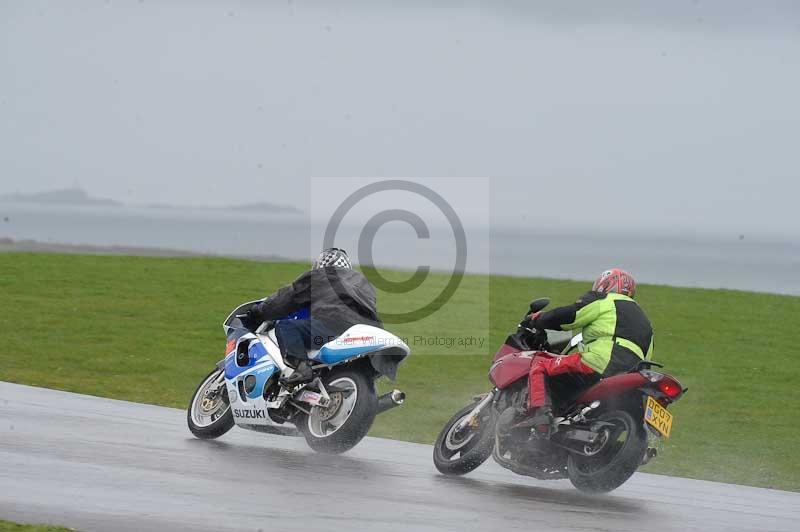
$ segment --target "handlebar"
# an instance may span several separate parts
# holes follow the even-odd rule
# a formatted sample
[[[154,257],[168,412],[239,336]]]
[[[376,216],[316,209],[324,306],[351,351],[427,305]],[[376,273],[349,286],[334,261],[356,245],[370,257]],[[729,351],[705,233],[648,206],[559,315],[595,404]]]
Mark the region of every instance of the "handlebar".
[[[274,322],[270,321],[262,321],[260,325],[253,330],[253,333],[260,334],[267,330],[271,328]],[[244,320],[249,315],[245,314],[237,314],[233,316],[239,319],[243,326],[245,325]]]
[[[517,335],[526,347],[533,349],[538,349],[545,348],[547,343],[547,334],[545,330],[533,327],[529,320],[525,319],[520,323],[518,325]]]

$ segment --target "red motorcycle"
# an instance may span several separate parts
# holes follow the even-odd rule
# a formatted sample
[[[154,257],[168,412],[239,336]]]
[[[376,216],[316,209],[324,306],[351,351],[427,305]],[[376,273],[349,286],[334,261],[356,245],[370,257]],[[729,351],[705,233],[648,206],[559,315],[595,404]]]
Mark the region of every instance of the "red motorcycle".
[[[629,372],[600,380],[598,375],[567,374],[549,378],[548,383],[554,416],[554,428],[547,437],[519,418],[528,403],[528,379],[531,366],[537,357],[558,357],[571,351],[581,342],[581,335],[550,340],[546,331],[533,328],[526,318],[495,355],[488,377],[495,387],[459,411],[444,426],[435,443],[433,457],[438,470],[447,475],[461,475],[476,469],[491,455],[500,465],[517,473],[543,480],[568,478],[578,490],[594,493],[608,492],[622,485],[638,468],[656,456],[656,450],[649,442],[670,436],[673,418],[667,407],[682,397],[686,391],[674,377],[650,369],[661,365],[645,360]],[[542,311],[550,302],[544,297],[531,303],[530,312]]]

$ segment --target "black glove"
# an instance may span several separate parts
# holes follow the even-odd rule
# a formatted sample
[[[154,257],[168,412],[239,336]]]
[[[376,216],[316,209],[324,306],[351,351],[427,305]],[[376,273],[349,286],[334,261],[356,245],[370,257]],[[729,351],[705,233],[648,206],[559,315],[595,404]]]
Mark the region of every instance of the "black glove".
[[[244,317],[241,318],[242,323],[247,329],[252,331],[258,328],[264,320],[260,305],[255,305],[249,309]]]
[[[538,313],[532,313],[525,316],[520,323],[520,327],[527,329],[534,329],[539,328],[536,321],[541,313],[537,312]]]

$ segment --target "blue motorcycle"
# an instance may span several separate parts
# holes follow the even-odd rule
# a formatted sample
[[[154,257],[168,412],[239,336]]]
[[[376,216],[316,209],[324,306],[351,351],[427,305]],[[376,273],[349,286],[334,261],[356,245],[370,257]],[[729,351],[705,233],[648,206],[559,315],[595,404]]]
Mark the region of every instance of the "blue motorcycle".
[[[334,454],[345,452],[355,446],[368,432],[376,415],[403,403],[406,395],[397,389],[378,397],[374,381],[383,376],[394,382],[399,366],[410,353],[409,347],[398,337],[380,328],[361,324],[353,326],[335,339],[308,353],[313,369],[313,380],[299,385],[283,385],[280,380],[294,372],[281,355],[274,329],[276,321],[264,322],[254,332],[243,326],[242,319],[250,307],[264,300],[247,302],[236,308],[222,324],[227,337],[226,356],[198,387],[189,404],[187,418],[190,431],[198,438],[211,439],[220,437],[236,425],[245,429],[290,436],[303,435],[311,448],[319,452]],[[284,319],[303,319],[309,317],[306,310]]]

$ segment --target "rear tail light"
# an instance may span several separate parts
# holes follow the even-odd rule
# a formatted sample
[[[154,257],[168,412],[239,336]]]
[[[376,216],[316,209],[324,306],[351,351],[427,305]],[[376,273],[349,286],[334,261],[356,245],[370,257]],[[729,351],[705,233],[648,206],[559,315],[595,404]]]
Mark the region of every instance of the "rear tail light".
[[[664,376],[657,384],[657,388],[667,397],[671,400],[677,399],[683,392],[683,390],[679,382],[672,378],[668,376]]]
[[[670,402],[677,400],[683,393],[685,391],[679,382],[671,376],[649,370],[643,370],[639,372],[642,375],[652,383],[652,387],[659,391],[663,398]]]

